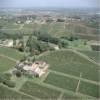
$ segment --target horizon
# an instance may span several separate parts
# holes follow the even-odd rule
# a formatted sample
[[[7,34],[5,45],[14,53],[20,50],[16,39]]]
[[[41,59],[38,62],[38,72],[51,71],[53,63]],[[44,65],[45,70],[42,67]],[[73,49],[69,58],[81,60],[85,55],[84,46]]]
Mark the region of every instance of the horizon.
[[[6,0],[1,0],[0,3],[0,8],[73,8],[71,9],[80,8],[98,8],[99,6],[99,0],[80,0],[82,1],[78,0],[69,0],[71,1],[67,0],[41,0],[43,1],[39,0],[35,1],[37,0],[8,0],[10,1]]]

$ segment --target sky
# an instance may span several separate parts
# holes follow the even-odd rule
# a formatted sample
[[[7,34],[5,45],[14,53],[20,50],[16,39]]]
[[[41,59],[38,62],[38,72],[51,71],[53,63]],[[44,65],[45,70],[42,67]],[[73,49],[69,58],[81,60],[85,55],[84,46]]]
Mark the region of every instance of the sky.
[[[62,7],[67,8],[81,8],[79,7],[84,8],[96,8],[100,5],[97,4],[99,4],[99,0],[0,0],[0,7],[3,8],[9,8],[7,7],[12,8],[19,8],[34,7],[57,7],[57,8],[59,7],[64,8]]]

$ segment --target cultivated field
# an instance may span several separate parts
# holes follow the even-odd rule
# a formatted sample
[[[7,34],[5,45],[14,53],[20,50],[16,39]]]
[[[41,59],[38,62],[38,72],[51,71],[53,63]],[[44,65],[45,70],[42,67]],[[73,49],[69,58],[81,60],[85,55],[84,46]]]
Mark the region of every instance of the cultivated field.
[[[40,57],[40,59],[47,61],[50,65],[50,69],[56,71],[61,72],[67,74],[65,73],[70,74],[76,76],[78,76],[79,78],[81,72],[82,74],[82,76],[83,78],[95,81],[99,81],[98,75],[99,71],[98,73],[99,66],[93,63],[77,54],[72,51],[69,50],[65,51],[67,50],[63,50],[61,51],[51,52],[51,53]]]
[[[81,50],[80,52],[86,55],[92,59],[93,60],[97,62],[98,64],[100,60],[100,52],[98,51],[83,51]]]
[[[68,91],[73,91],[73,92],[82,94],[87,95],[98,98],[99,94],[98,96],[98,88],[100,84],[98,83],[99,79],[98,75],[99,73],[99,65],[97,65],[94,63],[90,61],[88,60],[90,59],[85,58],[80,55],[76,54],[75,52],[70,50],[71,51],[67,50],[61,50],[63,51],[59,51],[48,53],[47,55],[47,53],[42,56],[41,55],[39,59],[41,59],[47,61],[50,65],[49,72],[50,72],[46,79],[43,81],[46,83],[62,89],[65,91],[70,90]],[[88,87],[87,89],[85,88]],[[87,86],[88,85],[90,86]]]
[[[3,72],[9,70],[9,69],[14,67],[15,66],[15,62],[5,57],[1,56],[0,57],[0,72]]]
[[[23,56],[23,54],[14,49],[4,47],[0,47],[0,55],[5,55],[3,56],[11,57],[13,59],[18,60],[22,58]]]
[[[35,100],[35,99],[31,97],[26,95],[27,94],[20,93],[16,91],[12,91],[14,90],[7,88],[9,87],[4,87],[4,86],[0,84],[0,99],[3,100]]]
[[[4,26],[1,30],[7,33],[13,34],[16,33],[22,33],[26,34],[29,33],[29,34],[33,33],[34,29],[35,30],[42,32],[48,33],[54,36],[59,37],[64,36],[68,36],[74,34],[72,35],[78,36],[83,39],[87,39],[91,40],[92,39],[96,40],[98,37],[97,30],[93,28],[86,27],[85,25],[81,25],[82,23],[79,24],[75,23],[67,22],[69,23],[61,22],[54,22],[48,23],[50,22],[43,24],[39,23],[27,24],[22,24],[16,25],[12,22],[10,23],[3,21],[1,22],[4,23],[0,25]]]
[[[81,82],[80,85],[79,89],[80,87],[79,92],[81,93],[94,96],[95,97],[99,98],[100,94],[99,96],[99,92],[100,86],[93,84],[91,84],[86,82]]]
[[[27,81],[29,82],[26,82],[23,86],[20,91],[21,91],[28,94],[32,96],[35,96],[41,99],[46,100],[51,100],[55,99],[53,100],[57,99],[60,94],[60,92],[53,89],[48,88],[44,86],[31,82]]]

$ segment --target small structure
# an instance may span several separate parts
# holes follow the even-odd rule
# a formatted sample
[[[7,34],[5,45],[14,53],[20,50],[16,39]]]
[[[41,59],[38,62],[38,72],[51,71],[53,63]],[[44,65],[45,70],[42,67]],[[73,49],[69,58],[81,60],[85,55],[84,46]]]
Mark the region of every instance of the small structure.
[[[7,39],[2,41],[1,40],[0,45],[8,47],[13,47],[13,45],[14,41],[10,39]]]
[[[25,24],[29,24],[32,23],[32,20],[26,20]]]
[[[59,46],[52,43],[49,43],[49,46],[53,48],[55,50],[59,50],[60,49]]]
[[[36,61],[33,63],[31,63],[27,61],[23,62],[17,64],[17,69],[22,69],[26,72],[28,72],[32,74],[34,75],[32,76],[36,76],[40,77],[46,73],[47,73],[48,69],[48,64],[46,62],[42,61]]]
[[[96,51],[100,51],[100,41],[93,41],[95,42],[91,42],[90,45],[92,49],[92,50]]]

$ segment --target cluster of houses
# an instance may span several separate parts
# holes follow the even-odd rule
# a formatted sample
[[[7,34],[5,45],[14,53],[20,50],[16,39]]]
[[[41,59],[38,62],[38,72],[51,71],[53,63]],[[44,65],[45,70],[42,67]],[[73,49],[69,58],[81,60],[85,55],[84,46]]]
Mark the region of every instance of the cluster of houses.
[[[48,68],[49,66],[46,62],[42,61],[40,61],[30,62],[26,60],[26,61],[21,62],[17,62],[16,67],[14,67],[18,70],[22,70],[20,71],[26,72],[31,75],[37,77],[41,77],[48,72]]]

